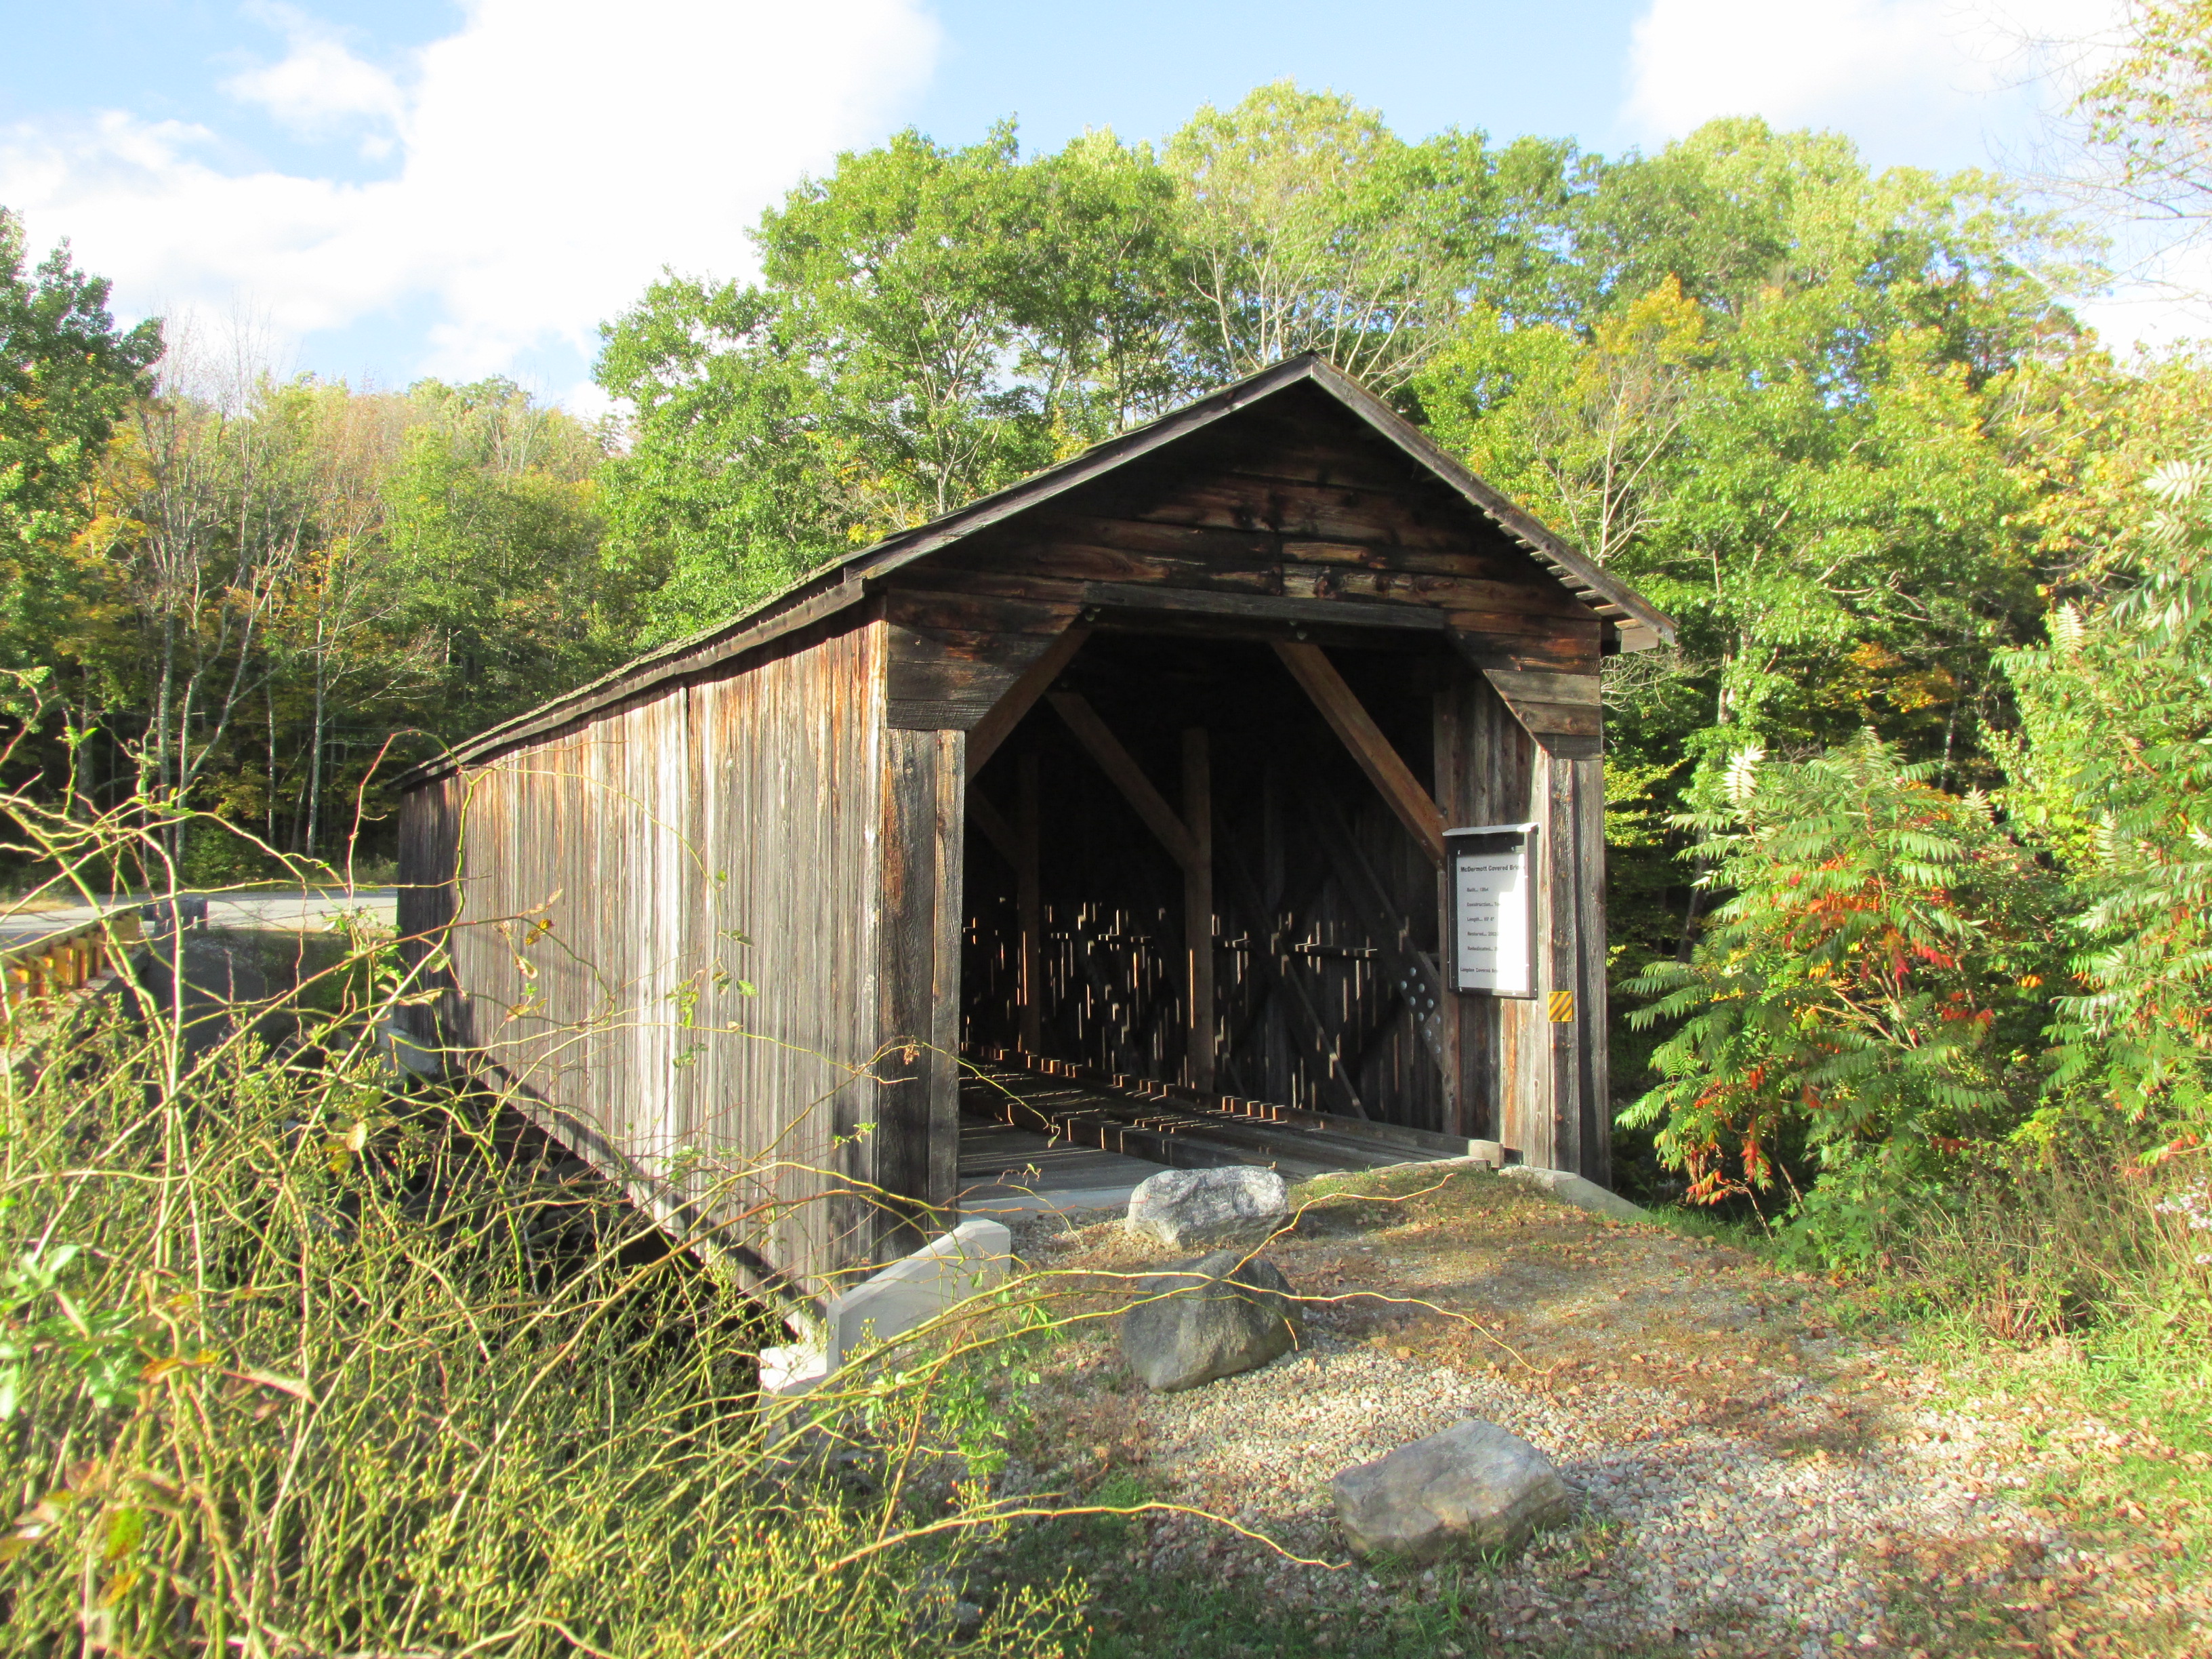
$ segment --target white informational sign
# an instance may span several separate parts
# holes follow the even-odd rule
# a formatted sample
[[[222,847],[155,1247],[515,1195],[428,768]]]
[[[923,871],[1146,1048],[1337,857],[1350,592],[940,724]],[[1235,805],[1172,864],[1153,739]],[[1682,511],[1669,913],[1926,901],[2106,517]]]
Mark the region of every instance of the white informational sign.
[[[1535,823],[1521,823],[1447,830],[1446,842],[1451,854],[1454,983],[1457,990],[1525,999],[1535,995],[1534,951]]]

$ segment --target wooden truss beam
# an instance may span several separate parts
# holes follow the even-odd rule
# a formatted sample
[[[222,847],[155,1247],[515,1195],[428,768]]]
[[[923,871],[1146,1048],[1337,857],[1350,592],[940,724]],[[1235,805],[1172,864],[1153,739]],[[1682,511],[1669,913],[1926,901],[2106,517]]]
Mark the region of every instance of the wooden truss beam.
[[[1199,860],[1198,845],[1182,821],[1155,788],[1135,761],[1079,693],[1053,693],[1048,700],[1083,746],[1181,868],[1188,872]]]
[[[1445,864],[1444,819],[1439,808],[1378,727],[1321,647],[1305,641],[1274,641],[1274,650],[1432,863],[1441,870]]]
[[[1016,842],[1017,903],[1020,935],[1018,1038],[1025,1053],[1040,1053],[1043,986],[1042,942],[1043,921],[1041,874],[1040,765],[1035,751],[1019,756],[1017,817],[1014,826]]]
[[[1306,789],[1299,796],[1300,805],[1357,915],[1381,952],[1381,963],[1410,1010],[1419,1037],[1440,1067],[1449,1098],[1456,1098],[1457,1074],[1455,1035],[1447,1018],[1454,1006],[1434,963],[1413,945],[1411,925],[1396,909],[1333,800],[1320,790]]]
[[[1050,647],[1016,679],[968,735],[966,745],[966,775],[972,780],[1064,670],[1090,635],[1090,629],[1073,625],[1061,633]]]
[[[1213,893],[1213,842],[1209,746],[1206,730],[1194,727],[1182,732],[1182,804],[1186,830],[1192,841],[1193,859],[1184,870],[1184,905],[1186,965],[1191,1006],[1188,1052],[1191,1085],[1207,1095],[1216,1088],[1217,1059]]]
[[[1222,843],[1223,862],[1231,902],[1244,912],[1254,942],[1252,962],[1268,988],[1263,995],[1273,995],[1303,1037],[1328,1066],[1328,1081],[1335,1085],[1353,1115],[1364,1120],[1372,1116],[1358,1092],[1352,1070],[1346,1065],[1340,1039],[1333,1037],[1281,952],[1279,936],[1267,903],[1231,840]]]

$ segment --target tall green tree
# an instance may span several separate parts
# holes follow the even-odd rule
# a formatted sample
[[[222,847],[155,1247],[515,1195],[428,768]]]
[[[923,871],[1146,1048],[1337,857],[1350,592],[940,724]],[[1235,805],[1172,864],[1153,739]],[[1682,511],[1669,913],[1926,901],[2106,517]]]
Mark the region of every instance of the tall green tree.
[[[601,560],[604,525],[595,472],[605,454],[599,437],[560,411],[538,405],[510,382],[496,380],[457,387],[430,380],[410,389],[412,423],[380,485],[384,513],[380,632],[404,646],[413,681],[406,689],[424,726],[453,741],[612,667],[629,652],[636,628],[634,585]]]
[[[1024,161],[1009,124],[977,145],[949,149],[909,131],[878,149],[842,156],[833,175],[801,185],[757,228],[763,280],[756,288],[669,276],[606,331],[599,381],[636,410],[635,441],[607,477],[614,557],[663,585],[654,628],[663,636],[713,622],[835,552],[946,511],[1164,407],[1188,390],[1173,354],[1175,222],[1171,185],[1146,151],[1095,133],[1051,155]]]
[[[30,269],[20,220],[0,207],[0,665],[25,668],[49,665],[44,641],[63,629],[75,587],[65,549],[88,518],[88,489],[113,431],[151,387],[150,369],[161,353],[161,325],[155,319],[120,331],[107,309],[109,284],[77,269],[65,243]]]
[[[1571,145],[1526,139],[1492,153],[1481,135],[1455,131],[1413,145],[1391,132],[1380,113],[1334,94],[1306,92],[1287,81],[1259,88],[1228,112],[1206,105],[1170,140],[1164,160],[1179,188],[1185,222],[1190,288],[1197,302],[1187,347],[1203,379],[1218,384],[1301,352],[1316,351],[1382,391],[1395,391],[1445,339],[1455,318],[1478,299],[1517,316],[1557,314],[1577,287],[1561,242],[1595,170],[1580,166]]]
[[[1529,325],[1480,308],[1415,380],[1415,394],[1436,435],[1679,617],[1682,647],[1670,658],[1623,665],[1611,682],[1617,757],[1625,776],[1663,777],[1657,809],[1711,805],[1721,769],[1745,745],[1804,751],[1869,726],[1938,767],[1945,786],[1990,772],[1977,747],[1981,719],[2002,702],[1992,653],[2033,634],[2039,615],[2040,471],[2030,386],[2080,349],[2077,331],[2037,271],[2052,252],[2051,225],[2017,209],[2008,186],[1980,174],[1872,173],[1843,138],[1719,121],[1656,155],[1608,165],[1577,222],[1591,301],[1580,319]],[[1687,950],[1705,889],[1682,883],[1656,843],[1624,851],[1620,915],[1643,949]]]

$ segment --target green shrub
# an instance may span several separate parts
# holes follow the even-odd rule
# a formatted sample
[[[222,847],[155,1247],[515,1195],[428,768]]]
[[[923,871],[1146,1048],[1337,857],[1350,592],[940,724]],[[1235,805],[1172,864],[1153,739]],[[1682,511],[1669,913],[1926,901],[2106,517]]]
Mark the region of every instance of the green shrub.
[[[1623,1111],[1625,1124],[1656,1127],[1661,1157],[1690,1175],[1692,1202],[1774,1194],[1828,1254],[1864,1256],[1875,1250],[1891,1206],[1942,1178],[1948,1162],[1968,1146],[2006,1136],[2033,1110],[2044,1074],[2039,1063],[2055,945],[2056,880],[1999,823],[1986,799],[1942,793],[1870,733],[1851,745],[1802,763],[1771,763],[1749,750],[1729,768],[1722,805],[1693,819],[1715,886],[1728,892],[1687,963],[1655,963],[1626,988],[1655,1000],[1627,1016],[1635,1027],[1675,1024],[1654,1058],[1664,1080]]]
[[[2022,730],[2009,757],[2008,806],[2068,871],[2075,985],[2057,1002],[2057,1079],[2087,1103],[2142,1125],[2147,1141],[2203,1129],[2212,1113],[2212,459],[2166,467],[2150,479],[2150,512],[2127,556],[2095,573],[2100,594],[2054,612],[2048,647],[2011,653],[2003,661],[2019,701]]]

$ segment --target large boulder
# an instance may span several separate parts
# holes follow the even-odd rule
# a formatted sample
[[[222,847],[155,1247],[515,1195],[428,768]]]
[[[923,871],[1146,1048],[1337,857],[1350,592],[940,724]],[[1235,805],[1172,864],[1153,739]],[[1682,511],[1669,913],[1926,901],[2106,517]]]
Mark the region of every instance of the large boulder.
[[[1287,1189],[1282,1177],[1273,1170],[1251,1165],[1164,1170],[1145,1180],[1133,1191],[1127,1207],[1127,1224],[1131,1231],[1176,1248],[1264,1236],[1279,1224],[1289,1212]]]
[[[1571,1516],[1573,1500],[1547,1457],[1528,1443],[1491,1423],[1470,1420],[1342,1473],[1329,1482],[1340,1526],[1353,1553],[1364,1558],[1386,1555],[1420,1564],[1435,1560],[1456,1548],[1481,1553],[1518,1550],[1537,1528],[1562,1523]]]
[[[1123,1355],[1137,1376],[1154,1392],[1180,1391],[1256,1368],[1289,1351],[1296,1342],[1300,1314],[1289,1282],[1273,1264],[1235,1249],[1223,1249],[1182,1266],[1145,1273],[1135,1281],[1139,1298],[1122,1315],[1121,1336]]]

